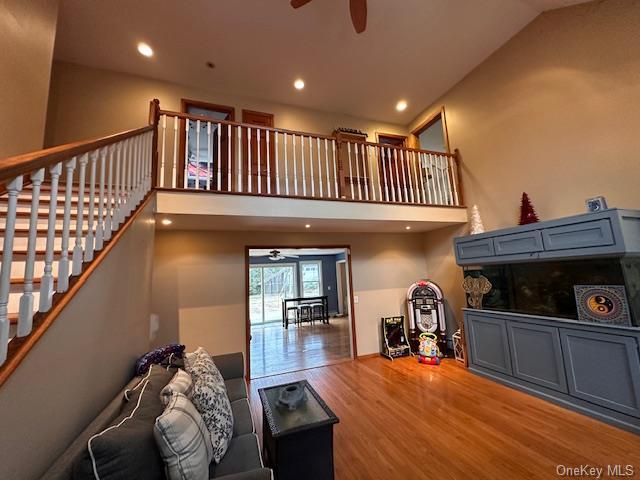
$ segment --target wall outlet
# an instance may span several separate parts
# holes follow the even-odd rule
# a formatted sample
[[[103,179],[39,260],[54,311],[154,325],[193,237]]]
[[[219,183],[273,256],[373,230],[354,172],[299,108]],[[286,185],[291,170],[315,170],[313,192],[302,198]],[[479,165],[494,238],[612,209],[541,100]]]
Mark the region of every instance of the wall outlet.
[[[353,298],[355,304],[358,304],[359,302],[359,298],[356,294]]]

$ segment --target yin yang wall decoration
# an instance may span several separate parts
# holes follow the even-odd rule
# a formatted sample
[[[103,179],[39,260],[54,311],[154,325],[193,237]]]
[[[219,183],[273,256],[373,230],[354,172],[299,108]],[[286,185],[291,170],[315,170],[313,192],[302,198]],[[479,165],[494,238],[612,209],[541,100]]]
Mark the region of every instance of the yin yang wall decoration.
[[[574,290],[579,321],[592,323],[625,326],[631,326],[631,321],[625,288],[623,285],[574,285]]]

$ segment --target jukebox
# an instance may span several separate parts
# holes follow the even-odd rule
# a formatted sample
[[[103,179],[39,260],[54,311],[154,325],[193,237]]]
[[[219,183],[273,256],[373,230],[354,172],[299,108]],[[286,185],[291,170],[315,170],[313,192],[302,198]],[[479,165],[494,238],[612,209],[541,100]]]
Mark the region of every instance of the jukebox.
[[[419,344],[419,335],[422,333],[434,333],[438,338],[438,346],[442,354],[446,356],[448,351],[447,344],[444,302],[441,289],[433,282],[426,280],[422,280],[411,285],[407,293],[407,302],[409,321],[409,342],[412,352],[417,352]]]

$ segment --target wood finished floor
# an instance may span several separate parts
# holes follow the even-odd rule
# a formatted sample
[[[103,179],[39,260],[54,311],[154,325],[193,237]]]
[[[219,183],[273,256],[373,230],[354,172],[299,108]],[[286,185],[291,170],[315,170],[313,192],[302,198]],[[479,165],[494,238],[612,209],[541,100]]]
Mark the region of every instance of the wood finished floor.
[[[255,325],[251,327],[251,377],[255,378],[285,372],[289,372],[321,366],[330,365],[350,358],[349,317],[331,318],[329,325],[317,321],[313,324],[306,323],[296,326],[291,324],[288,329],[284,329],[280,323],[273,323],[262,325]]]
[[[584,464],[604,468],[606,478],[607,464],[633,465],[636,477],[640,478],[640,436],[622,430],[472,374],[453,360],[446,360],[438,367],[419,365],[414,359],[404,358],[391,362],[379,356],[287,374],[256,379],[250,382],[250,399],[257,430],[262,435],[262,416],[258,388],[304,379],[308,380],[341,420],[334,428],[334,458],[336,480],[473,479],[537,479],[560,478],[556,473],[556,465],[578,466]]]

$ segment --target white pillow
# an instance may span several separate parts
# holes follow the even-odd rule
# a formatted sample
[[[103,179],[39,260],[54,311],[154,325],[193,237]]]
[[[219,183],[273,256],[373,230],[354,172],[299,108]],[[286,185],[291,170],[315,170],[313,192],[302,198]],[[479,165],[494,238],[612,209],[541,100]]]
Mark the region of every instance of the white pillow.
[[[201,416],[194,406],[184,394],[174,391],[170,396],[165,410],[156,420],[154,430],[154,436],[165,465],[165,472],[168,480],[209,480],[209,466],[213,457],[213,452],[209,437],[209,432]]]
[[[206,350],[201,347],[194,352],[186,355],[185,368],[192,378],[193,382],[193,388],[189,398],[202,417],[210,433],[214,461],[218,464],[226,452],[232,438],[234,421],[230,402],[227,393],[223,378]]]
[[[162,403],[166,406],[169,402],[173,393],[181,393],[189,398],[192,389],[193,383],[190,375],[182,369],[178,369],[177,373],[173,377],[169,383],[162,389],[160,395]]]

